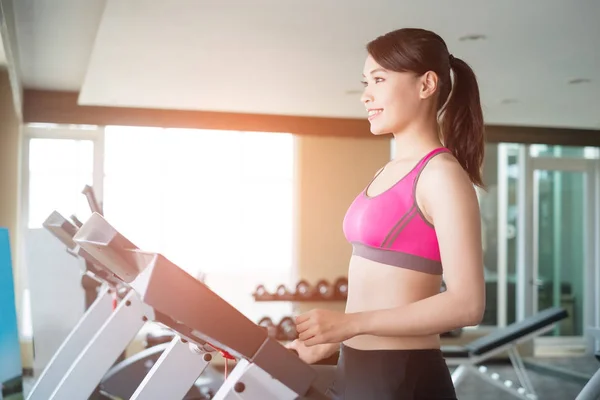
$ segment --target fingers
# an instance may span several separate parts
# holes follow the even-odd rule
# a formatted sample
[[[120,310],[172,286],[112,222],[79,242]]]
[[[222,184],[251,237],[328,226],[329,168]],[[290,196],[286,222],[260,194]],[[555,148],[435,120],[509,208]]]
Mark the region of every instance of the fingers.
[[[303,342],[317,335],[318,333],[318,327],[313,326],[304,331],[298,335],[298,339]]]
[[[304,332],[312,326],[318,324],[318,316],[319,318],[318,310],[312,310],[300,315],[295,318],[296,326],[296,331],[299,333]]]
[[[299,334],[304,332],[314,325],[312,321],[311,320],[307,320],[299,324],[296,325],[296,330]]]
[[[310,316],[311,312],[306,312],[308,313],[301,314],[295,317],[295,323],[297,324],[301,324],[306,321],[310,319]]]
[[[296,330],[298,334],[298,338],[297,340],[301,341],[304,346],[309,346],[321,343],[323,342],[319,339],[315,338],[319,332],[318,313],[315,309],[308,312],[300,315],[295,318],[296,324]]]
[[[289,343],[287,343],[285,347],[289,349],[296,350],[298,349],[299,343],[298,344],[298,339],[295,340]]]
[[[307,347],[309,347],[320,344],[325,343],[325,342],[321,337],[317,336],[313,336],[305,341],[304,344]]]

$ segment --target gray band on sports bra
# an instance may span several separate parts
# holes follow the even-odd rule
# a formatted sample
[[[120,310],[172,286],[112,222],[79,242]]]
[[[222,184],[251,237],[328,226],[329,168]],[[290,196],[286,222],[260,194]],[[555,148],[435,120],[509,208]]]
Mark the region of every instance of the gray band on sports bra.
[[[421,257],[416,255],[385,249],[374,248],[360,243],[352,243],[353,247],[353,254],[379,263],[436,275],[442,275],[443,271],[441,262]]]

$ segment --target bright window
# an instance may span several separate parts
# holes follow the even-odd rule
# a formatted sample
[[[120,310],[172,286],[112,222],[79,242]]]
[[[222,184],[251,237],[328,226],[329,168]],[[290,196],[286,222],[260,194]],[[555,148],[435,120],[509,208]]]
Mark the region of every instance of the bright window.
[[[151,128],[107,127],[105,133],[104,211],[108,220],[135,244],[145,250],[160,252],[189,273],[204,280],[214,291],[255,322],[265,315],[277,319],[292,313],[289,303],[255,303],[251,295],[257,285],[264,284],[273,291],[278,284],[291,285],[292,275],[293,185],[294,151],[293,136],[288,134]]]
[[[92,185],[93,180],[94,148],[93,141],[88,140],[32,138],[29,142],[29,196],[28,229],[41,228],[44,221],[55,209],[66,217],[75,214],[79,219],[84,220],[91,214],[85,198],[81,193],[85,185]]]

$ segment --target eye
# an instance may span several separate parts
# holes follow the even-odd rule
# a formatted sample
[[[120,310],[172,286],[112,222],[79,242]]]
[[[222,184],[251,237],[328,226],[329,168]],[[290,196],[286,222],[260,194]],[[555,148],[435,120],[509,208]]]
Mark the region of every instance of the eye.
[[[375,83],[379,83],[384,81],[384,79],[379,77],[378,77],[373,78],[373,79]],[[361,82],[364,87],[368,86],[368,82],[366,80],[362,80]]]

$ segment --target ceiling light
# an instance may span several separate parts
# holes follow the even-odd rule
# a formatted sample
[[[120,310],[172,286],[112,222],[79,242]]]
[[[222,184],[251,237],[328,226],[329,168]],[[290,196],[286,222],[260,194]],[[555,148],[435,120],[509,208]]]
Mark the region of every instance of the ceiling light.
[[[591,81],[590,79],[586,78],[576,78],[568,81],[569,84],[575,84],[590,83]]]
[[[503,99],[501,102],[501,104],[506,105],[510,104],[514,104],[518,103],[518,100],[514,98],[506,98],[508,99]]]
[[[482,34],[469,34],[471,35],[466,35],[459,38],[459,41],[473,41],[482,40],[486,39],[486,36]]]

